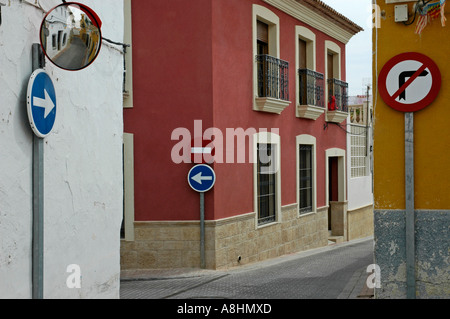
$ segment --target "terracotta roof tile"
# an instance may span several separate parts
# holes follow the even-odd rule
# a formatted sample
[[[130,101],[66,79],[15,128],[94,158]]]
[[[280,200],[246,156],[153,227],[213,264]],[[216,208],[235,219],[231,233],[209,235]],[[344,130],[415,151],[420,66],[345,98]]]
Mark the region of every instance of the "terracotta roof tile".
[[[311,9],[317,13],[334,22],[337,23],[350,32],[354,34],[364,30],[361,27],[328,5],[323,2],[319,0],[295,0],[305,6]]]

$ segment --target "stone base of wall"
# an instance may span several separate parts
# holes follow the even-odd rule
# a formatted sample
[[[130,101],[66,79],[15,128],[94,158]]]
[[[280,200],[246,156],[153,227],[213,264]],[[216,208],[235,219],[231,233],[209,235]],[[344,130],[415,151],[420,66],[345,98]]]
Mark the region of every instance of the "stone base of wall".
[[[349,241],[368,237],[373,236],[374,232],[374,209],[372,204],[368,206],[363,207],[347,212],[347,218],[348,228],[347,233]]]
[[[328,218],[327,207],[319,208],[316,213],[299,216],[296,204],[283,207],[279,222],[261,227],[256,227],[256,220],[255,213],[251,213],[221,220],[205,222],[205,249],[206,269],[223,269],[265,260],[297,252],[325,246],[328,244]],[[182,222],[135,222],[135,240],[131,242],[121,241],[121,269],[200,268],[200,223],[193,221],[184,221]]]
[[[428,211],[416,210],[415,227],[415,285],[417,298],[429,299],[434,298],[450,298],[450,292],[450,211]],[[375,298],[382,299],[406,298],[407,294],[406,235],[406,215],[404,210],[391,210],[389,211],[375,211],[375,263],[380,266],[381,286],[375,290]]]
[[[241,216],[241,221],[235,221],[234,218],[217,222],[216,229],[216,269],[222,269],[261,261],[297,252],[325,246],[328,244],[327,219],[327,209],[320,209],[315,213],[299,217],[298,212],[297,205],[291,205],[282,208],[281,222],[257,228],[255,214],[253,213]]]

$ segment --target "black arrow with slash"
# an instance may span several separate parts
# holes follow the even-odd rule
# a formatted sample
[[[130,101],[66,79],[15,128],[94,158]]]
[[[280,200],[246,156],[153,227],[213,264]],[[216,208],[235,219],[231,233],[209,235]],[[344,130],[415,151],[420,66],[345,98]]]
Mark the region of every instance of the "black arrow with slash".
[[[402,72],[399,76],[399,88],[402,88],[403,86],[406,82],[406,78],[409,78],[413,76],[417,71],[417,70],[413,71],[406,71]],[[400,100],[406,100],[406,89],[400,94],[399,99]],[[424,70],[423,72],[418,75],[418,76],[423,77],[427,76],[429,73],[428,71]]]

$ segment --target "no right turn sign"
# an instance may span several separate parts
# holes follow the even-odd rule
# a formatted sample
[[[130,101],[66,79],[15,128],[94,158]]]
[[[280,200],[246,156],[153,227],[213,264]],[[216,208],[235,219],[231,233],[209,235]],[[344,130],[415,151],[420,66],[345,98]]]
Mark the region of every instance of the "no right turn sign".
[[[391,59],[383,68],[380,73],[378,83],[379,91],[381,96],[387,105],[398,111],[405,112],[416,112],[430,105],[436,98],[439,93],[441,86],[441,75],[438,66],[428,57],[422,54],[413,52],[401,54]]]

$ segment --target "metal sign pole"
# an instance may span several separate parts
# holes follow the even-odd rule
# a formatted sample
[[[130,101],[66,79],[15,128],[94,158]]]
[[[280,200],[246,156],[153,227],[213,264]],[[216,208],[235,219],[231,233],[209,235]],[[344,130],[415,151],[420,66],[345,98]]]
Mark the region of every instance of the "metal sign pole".
[[[205,251],[205,215],[204,198],[204,194],[202,191],[200,194],[200,244],[201,264],[201,268],[204,269],[206,268]]]
[[[205,193],[212,189],[214,185],[216,180],[216,176],[214,170],[209,166],[205,164],[200,164],[195,166],[189,171],[188,176],[188,182],[191,188],[196,192],[200,193],[200,252],[201,268],[206,269],[205,246]]]
[[[416,299],[415,268],[415,215],[414,192],[414,112],[407,112],[405,115],[405,184],[406,206],[406,254],[407,276],[407,299]]]
[[[43,255],[44,245],[44,162],[44,140],[33,134],[33,216],[32,255],[32,299],[43,299],[43,289],[44,259]],[[37,69],[41,68],[43,59],[42,58],[42,52],[39,44],[33,44],[32,49],[32,64],[33,72]]]

